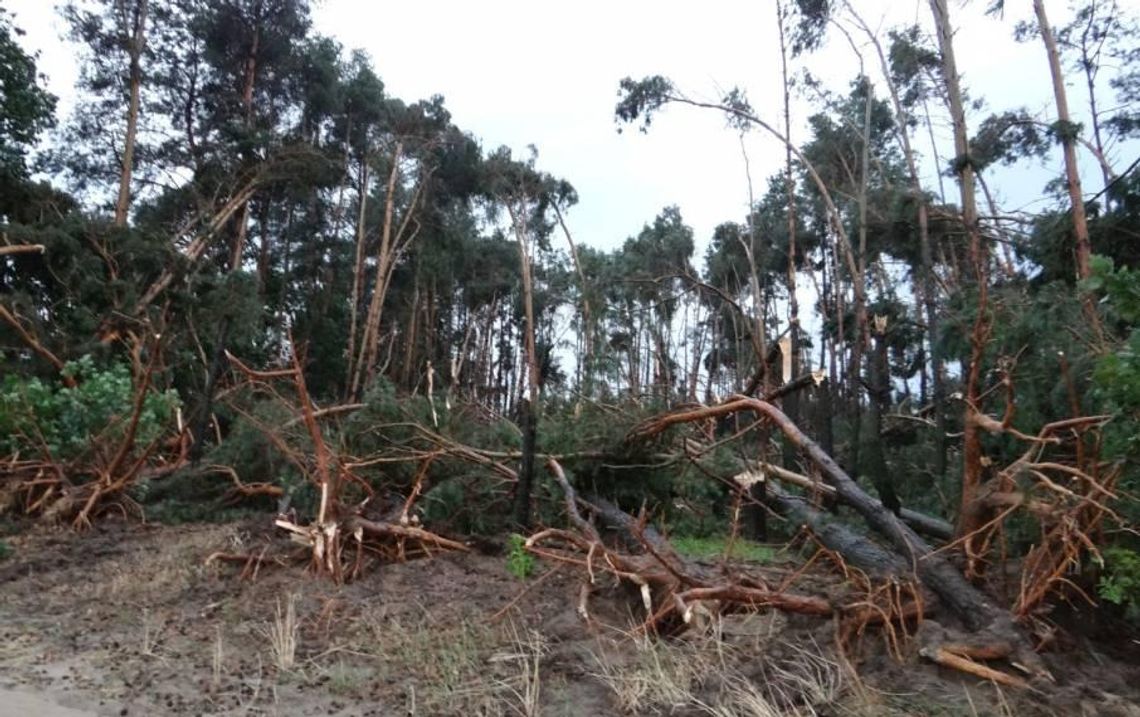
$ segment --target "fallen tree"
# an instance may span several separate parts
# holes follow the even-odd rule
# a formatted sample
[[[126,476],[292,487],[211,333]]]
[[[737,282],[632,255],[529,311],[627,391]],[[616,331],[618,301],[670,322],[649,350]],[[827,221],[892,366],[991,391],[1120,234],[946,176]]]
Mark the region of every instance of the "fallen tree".
[[[887,568],[906,566],[906,572],[937,596],[942,604],[971,632],[985,636],[995,644],[1009,645],[1010,663],[1032,676],[1047,677],[1048,673],[1024,631],[1017,626],[1010,611],[1000,606],[967,580],[943,553],[937,552],[900,518],[863,490],[839,467],[837,463],[775,406],[767,401],[741,396],[732,396],[721,404],[684,409],[656,416],[635,427],[625,439],[629,442],[645,442],[673,426],[712,419],[743,411],[755,412],[777,427],[794,446],[813,463],[839,500],[859,513],[870,527],[886,539],[903,562],[888,560],[876,550],[866,557],[868,562]],[[866,543],[840,544],[850,552],[857,553]]]
[[[436,534],[417,525],[410,511],[427,468],[437,454],[429,452],[415,457],[423,462],[415,486],[397,513],[377,518],[367,516],[364,511],[375,497],[374,488],[352,471],[358,461],[343,458],[327,444],[317,417],[335,415],[336,411],[321,411],[315,408],[305,381],[301,356],[295,344],[290,341],[293,349],[289,365],[281,369],[255,370],[227,352],[228,360],[250,386],[260,388],[288,406],[296,415],[284,427],[303,425],[311,447],[311,456],[292,447],[276,428],[257,424],[267,437],[316,489],[319,499],[316,515],[305,523],[290,515],[278,515],[273,524],[308,549],[310,566],[313,570],[339,583],[361,575],[365,553],[389,555],[401,560],[407,558],[406,544],[412,542],[426,555],[434,549],[468,551],[467,545]],[[272,385],[280,380],[291,382],[296,396],[296,405],[286,400]],[[345,489],[351,485],[363,490],[364,498],[355,505],[346,505]],[[246,574],[251,556],[226,556],[226,560],[246,563]],[[244,485],[233,471],[229,470],[240,491]]]

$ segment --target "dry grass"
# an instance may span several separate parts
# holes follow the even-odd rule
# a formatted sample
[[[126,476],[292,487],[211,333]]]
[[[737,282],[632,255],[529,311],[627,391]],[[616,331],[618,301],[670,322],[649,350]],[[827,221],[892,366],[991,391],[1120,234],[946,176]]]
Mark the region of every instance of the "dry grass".
[[[166,625],[158,620],[152,613],[149,608],[143,608],[142,613],[142,643],[140,649],[141,654],[148,657],[159,657],[157,650],[161,641],[161,636]]]
[[[276,603],[275,616],[273,623],[263,627],[263,633],[269,642],[270,653],[274,664],[280,671],[287,672],[292,670],[296,663],[296,653],[299,628],[296,612],[297,595],[292,593],[287,596],[283,607],[279,597]]]
[[[632,645],[636,653],[631,661],[625,663],[595,652],[598,669],[595,676],[608,687],[619,709],[628,714],[668,714],[685,710],[696,710],[715,717],[813,717],[819,708],[835,705],[841,698],[845,685],[841,665],[825,657],[817,645],[806,647],[783,644],[778,657],[750,652],[746,655],[712,637],[686,642],[671,642],[638,638],[618,644],[616,652],[619,656]]]
[[[547,651],[546,641],[541,634],[533,630],[527,630],[525,638],[520,635],[515,625],[511,622],[509,630],[514,649],[509,652],[492,656],[491,661],[501,661],[514,664],[517,674],[499,681],[500,686],[512,699],[509,704],[512,712],[523,717],[538,717],[541,712],[541,689],[542,685],[541,666],[542,657]]]
[[[594,675],[610,689],[618,706],[623,712],[637,714],[673,710],[697,703],[695,695],[703,679],[712,669],[705,651],[685,645],[672,645],[642,637],[632,637],[629,644],[634,648],[632,664],[622,664],[603,653],[595,654],[598,670]]]
[[[548,649],[545,639],[538,632],[521,630],[512,623],[500,628],[473,621],[444,624],[425,615],[417,617],[374,616],[364,621],[361,632],[365,637],[351,646],[350,652],[358,658],[372,658],[356,664],[367,669],[373,680],[400,686],[403,692],[404,709],[408,715],[454,714],[537,716],[541,714],[544,680],[542,660]]]
[[[216,691],[221,686],[224,660],[223,635],[221,625],[215,625],[215,640],[213,645],[211,665],[212,666],[211,679],[211,683],[212,689]]]

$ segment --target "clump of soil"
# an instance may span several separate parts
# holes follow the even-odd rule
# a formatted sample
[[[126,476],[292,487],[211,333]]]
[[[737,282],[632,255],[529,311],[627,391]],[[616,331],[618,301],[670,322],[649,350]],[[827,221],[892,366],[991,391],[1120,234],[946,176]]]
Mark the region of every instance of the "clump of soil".
[[[407,562],[376,565],[354,583],[338,586],[309,575],[300,564],[263,561],[254,579],[240,579],[244,565],[206,559],[216,552],[287,556],[291,548],[261,522],[171,527],[110,523],[83,534],[37,529],[7,540],[12,554],[0,564],[0,715],[169,714],[408,715],[814,714],[913,715],[1030,714],[1140,715],[1140,669],[1076,639],[1065,654],[1047,657],[1061,684],[1046,695],[1005,691],[909,658],[904,664],[888,658],[875,634],[865,634],[856,654],[837,653],[832,622],[771,612],[725,616],[677,639],[647,637],[634,629],[643,619],[639,596],[607,583],[597,587],[590,603],[592,621],[584,623],[576,611],[582,576],[571,566],[540,565],[527,581],[510,575],[504,555],[441,553]],[[813,574],[808,584],[822,594],[833,577]]]

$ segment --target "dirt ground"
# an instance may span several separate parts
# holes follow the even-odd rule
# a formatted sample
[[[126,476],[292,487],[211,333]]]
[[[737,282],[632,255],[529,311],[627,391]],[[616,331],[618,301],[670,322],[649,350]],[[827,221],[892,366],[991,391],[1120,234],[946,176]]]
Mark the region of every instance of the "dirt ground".
[[[286,555],[290,548],[260,523],[170,527],[110,523],[83,534],[37,528],[5,539],[11,551],[0,564],[0,715],[418,715],[598,715],[631,714],[714,715],[1113,715],[1140,717],[1140,642],[1132,656],[1077,634],[1063,639],[1064,650],[1045,656],[1059,683],[1043,692],[1014,693],[908,658],[901,663],[887,656],[877,636],[867,634],[856,654],[836,652],[833,623],[815,618],[768,613],[729,616],[681,640],[650,640],[630,632],[640,608],[637,597],[605,582],[591,599],[592,622],[584,623],[575,612],[582,578],[571,569],[538,564],[531,579],[522,582],[506,570],[506,557],[492,549],[373,566],[362,579],[340,587],[311,576],[299,565],[264,564],[254,580],[240,578],[243,565],[206,559],[216,552]],[[826,594],[830,587],[811,577],[805,588]],[[766,565],[757,569],[787,572],[795,565]]]

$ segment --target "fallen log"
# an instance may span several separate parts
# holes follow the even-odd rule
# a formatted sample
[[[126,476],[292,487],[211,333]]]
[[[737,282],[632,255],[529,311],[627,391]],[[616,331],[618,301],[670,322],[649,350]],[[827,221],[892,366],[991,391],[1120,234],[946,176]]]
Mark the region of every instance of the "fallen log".
[[[773,485],[769,485],[767,498],[770,506],[779,513],[798,524],[808,527],[823,546],[839,554],[852,565],[874,577],[889,577],[912,573],[911,565],[897,554],[887,550],[838,520],[832,515],[815,508],[808,499],[790,494]]]
[[[927,543],[900,518],[859,487],[822,448],[802,432],[780,409],[768,402],[743,396],[733,396],[721,404],[677,411],[652,418],[632,430],[625,440],[638,443],[660,433],[673,425],[716,418],[741,411],[753,411],[765,417],[783,432],[787,439],[818,467],[824,480],[834,488],[839,499],[859,513],[872,528],[886,539],[910,566],[910,572],[918,577],[969,630],[976,632],[984,631],[997,640],[1007,640],[1015,646],[1016,666],[1034,675],[1049,676],[1027,637],[1017,627],[1010,612],[998,606],[965,579],[961,572]]]
[[[949,522],[906,508],[902,508],[899,514],[903,521],[916,531],[938,539],[947,541],[953,538],[954,528]],[[763,473],[782,482],[818,492],[829,497],[836,497],[836,490],[829,484],[813,480],[809,477],[770,463],[760,463],[759,466]]]

